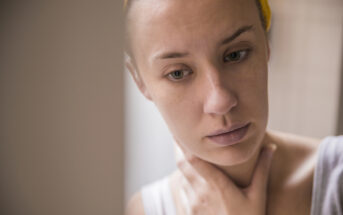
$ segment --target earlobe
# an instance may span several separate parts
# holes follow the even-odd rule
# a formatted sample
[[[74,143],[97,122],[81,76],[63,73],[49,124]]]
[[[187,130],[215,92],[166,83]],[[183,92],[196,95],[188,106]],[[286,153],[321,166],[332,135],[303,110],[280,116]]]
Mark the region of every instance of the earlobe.
[[[126,54],[125,55],[125,68],[130,72],[131,76],[135,82],[137,86],[140,91],[148,100],[152,101],[152,99],[146,87],[137,70],[136,67],[132,61],[132,58]]]

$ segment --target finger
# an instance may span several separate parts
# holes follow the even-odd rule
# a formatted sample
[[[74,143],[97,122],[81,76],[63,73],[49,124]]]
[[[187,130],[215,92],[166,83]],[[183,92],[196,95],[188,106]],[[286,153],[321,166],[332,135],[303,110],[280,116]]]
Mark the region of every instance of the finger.
[[[186,179],[190,186],[192,186],[194,190],[196,190],[200,187],[205,185],[207,183],[206,182],[202,176],[196,171],[194,169],[189,163],[186,158],[183,151],[177,142],[175,145],[175,147],[176,163],[180,171],[185,179]]]
[[[189,215],[191,214],[191,205],[195,202],[196,196],[196,195],[193,189],[189,183],[188,182],[186,178],[182,177],[181,180],[180,199],[183,206],[182,208],[184,213],[184,214]]]
[[[193,163],[197,164],[196,163],[198,159],[198,158],[187,151],[183,146],[179,145],[178,149],[177,147],[178,153],[177,151],[178,157],[178,163],[177,161],[178,166],[182,171],[186,177],[188,181],[188,182],[192,182],[196,179],[191,178],[194,177],[201,178],[201,183],[207,183],[211,181],[213,179],[206,178],[209,180],[207,180],[203,177],[206,175],[200,174],[203,172],[196,169],[197,166],[193,166]],[[207,170],[202,170],[205,171]]]
[[[201,175],[206,182],[220,189],[224,189],[233,195],[229,196],[234,196],[242,193],[240,190],[230,178],[222,172],[222,171],[212,164],[197,157],[188,153],[181,145],[180,147],[181,149],[184,153],[187,161],[199,175]]]
[[[180,161],[185,160],[185,156],[183,150],[182,150],[177,142],[174,142],[174,147],[175,157],[176,163]]]
[[[181,189],[180,190],[180,199],[182,206],[183,213],[187,215],[188,215],[192,214],[190,213],[191,211],[189,198],[185,189],[183,188]]]
[[[274,153],[277,148],[278,147],[274,144],[269,144],[263,148],[259,156],[259,158],[256,167],[254,171],[251,185],[250,189],[251,193],[251,195],[256,195],[254,196],[258,197],[262,194],[265,194],[267,188],[269,176],[270,168],[273,156]]]
[[[183,156],[183,158],[179,158],[177,162],[178,169],[179,169],[185,179],[186,180],[187,180],[190,186],[195,190],[197,190],[203,186],[207,185],[205,180]]]
[[[185,214],[190,215],[206,215],[211,214],[210,208],[208,204],[208,196],[212,194],[210,190],[205,191],[201,191],[205,188],[202,187],[198,189],[197,188],[197,193],[188,183],[186,179],[185,182],[183,186],[182,187],[183,191],[183,195],[187,198],[187,205],[183,205],[185,206]]]

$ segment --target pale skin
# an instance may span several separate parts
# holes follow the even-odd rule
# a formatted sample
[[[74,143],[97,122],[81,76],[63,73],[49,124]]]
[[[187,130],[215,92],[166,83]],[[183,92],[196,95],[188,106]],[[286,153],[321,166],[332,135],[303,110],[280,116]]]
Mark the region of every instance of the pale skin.
[[[269,51],[266,35],[258,15],[258,11],[253,0],[191,0],[187,1],[177,0],[143,0],[133,3],[129,16],[130,54],[126,61],[126,65],[143,95],[157,106],[185,157],[178,158],[178,170],[169,177],[178,214],[224,214],[310,214],[311,194],[317,147],[320,140],[307,138],[266,130],[268,115],[268,99],[267,90]],[[212,132],[239,122],[250,122],[250,128],[239,144],[224,147],[215,145],[206,137]],[[138,192],[131,200],[128,206],[127,214],[144,214],[140,195]],[[188,204],[183,204],[180,195],[187,196]],[[276,151],[270,150],[270,145],[276,145]]]

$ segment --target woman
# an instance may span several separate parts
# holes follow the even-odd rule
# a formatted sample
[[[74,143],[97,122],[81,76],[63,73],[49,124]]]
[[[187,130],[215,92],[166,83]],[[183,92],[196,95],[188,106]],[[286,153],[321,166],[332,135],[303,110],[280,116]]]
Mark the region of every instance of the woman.
[[[127,27],[126,65],[142,94],[157,106],[182,152],[178,162],[178,170],[164,179],[145,187],[132,198],[128,206],[127,214],[257,214],[342,214],[340,199],[342,188],[340,184],[343,162],[339,155],[343,152],[343,138],[333,137],[320,140],[266,130],[268,118],[268,96],[267,92],[268,64],[270,53],[266,35],[270,22],[268,2],[251,0],[134,0],[126,3]],[[332,181],[330,185],[324,184],[328,180]]]

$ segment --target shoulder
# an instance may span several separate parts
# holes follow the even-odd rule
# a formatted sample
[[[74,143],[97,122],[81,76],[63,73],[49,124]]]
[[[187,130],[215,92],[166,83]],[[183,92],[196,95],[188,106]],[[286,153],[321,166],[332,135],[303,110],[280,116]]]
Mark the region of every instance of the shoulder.
[[[141,192],[136,192],[131,198],[129,201],[127,205],[126,212],[125,214],[128,215],[145,215]]]
[[[269,130],[268,134],[273,142],[275,142],[280,150],[285,155],[290,156],[294,158],[293,160],[295,161],[299,161],[300,162],[317,156],[317,153],[320,145],[322,141],[321,139],[304,136],[288,133],[277,131],[272,130],[274,131]]]
[[[270,191],[269,196],[271,203],[271,214],[284,214],[287,210],[289,213],[289,207],[297,211],[290,212],[293,214],[310,214],[311,201],[312,185],[313,176],[316,162],[318,149],[321,142],[321,140],[319,139],[297,135],[276,131],[267,131],[271,141],[276,144],[278,148],[274,155],[272,167],[271,172],[272,170],[270,185]]]
[[[311,187],[311,183],[318,155],[318,151],[321,141],[320,139],[313,138],[282,132],[269,130],[268,133],[270,140],[276,144],[278,148],[274,156],[275,160],[275,170],[278,179],[276,184],[281,187],[286,188],[296,186],[307,187],[309,190]]]
[[[317,138],[308,137],[294,134],[277,131],[271,130],[267,132],[271,142],[272,141],[278,146],[277,155],[280,161],[287,163],[289,167],[295,167],[297,170],[302,164],[306,164],[310,163],[314,164],[318,156],[318,151],[320,147],[322,140]]]

